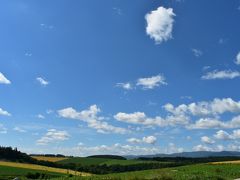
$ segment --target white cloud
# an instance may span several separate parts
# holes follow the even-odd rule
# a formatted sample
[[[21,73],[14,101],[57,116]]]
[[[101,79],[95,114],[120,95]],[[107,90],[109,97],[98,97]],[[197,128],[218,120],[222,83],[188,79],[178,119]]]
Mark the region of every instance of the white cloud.
[[[186,127],[189,129],[211,129],[222,128],[226,128],[226,127],[225,123],[222,122],[216,119],[206,118],[202,118],[200,119],[193,124],[192,124]]]
[[[127,142],[137,144],[142,142],[142,140],[140,139],[134,138],[131,138],[127,139]]]
[[[6,111],[1,108],[0,109],[0,115],[7,116],[11,116],[11,114],[10,113]]]
[[[180,153],[184,151],[184,149],[180,147],[181,148],[177,147],[174,143],[169,143],[167,149],[166,148],[166,153],[170,154],[173,153]]]
[[[195,123],[188,126],[186,127],[189,129],[212,129],[229,128],[239,128],[240,126],[240,114],[239,116],[233,117],[231,120],[227,121],[222,121],[218,119],[206,118],[202,118],[195,122]]]
[[[237,53],[239,54],[237,54],[235,63],[238,65],[240,65],[240,52]]]
[[[11,84],[10,80],[8,80],[0,71],[0,84]]]
[[[154,136],[147,136],[145,137],[141,138],[143,139],[131,138],[127,139],[127,142],[137,144],[142,143],[151,144],[155,144],[157,140],[158,139]]]
[[[202,136],[204,137],[201,137],[201,141],[206,144],[213,144],[216,142],[210,138],[206,136]]]
[[[142,155],[157,154],[161,152],[161,149],[158,147],[152,147],[154,146],[148,147],[136,146],[128,145],[124,145],[118,143],[108,146],[104,145],[94,146],[78,146],[73,148],[65,149],[59,149],[60,152],[64,154],[75,155],[80,156],[84,156],[100,154],[104,155],[104,154],[123,155]]]
[[[123,128],[119,127],[116,127],[111,125],[106,122],[102,121],[105,118],[103,117],[99,117],[98,114],[101,110],[96,106],[98,105],[91,105],[89,109],[85,110],[79,112],[74,109],[71,107],[63,109],[58,111],[59,116],[62,117],[71,119],[75,119],[83,121],[87,123],[89,127],[97,130],[97,132],[102,133],[114,133],[123,134],[127,133],[127,130]]]
[[[225,131],[221,130],[219,130],[219,132],[218,130],[214,136],[216,139],[221,140],[231,140],[233,138],[230,134]]]
[[[240,146],[235,144],[229,144],[228,146],[228,150],[231,151],[239,151],[240,150]]]
[[[153,117],[149,117],[143,112],[138,112],[130,113],[120,112],[114,115],[114,118],[119,121],[132,124],[137,124],[145,126],[147,128],[155,126],[163,127],[170,126],[175,126],[179,125],[183,126],[188,129],[208,129],[231,128],[236,128],[240,127],[240,116],[233,116],[230,120],[226,121],[220,120],[222,114],[227,113],[232,113],[236,114],[240,113],[240,101],[235,101],[230,98],[224,98],[220,99],[216,98],[211,101],[205,101],[195,102],[188,104],[182,104],[175,106],[169,103],[164,105],[163,108],[167,113],[165,117],[157,116]]]
[[[137,84],[136,85],[144,87],[142,88],[144,89],[154,89],[154,88],[159,86],[162,85],[167,85],[166,80],[165,82],[165,77],[162,75],[156,75],[158,76],[154,76],[146,78],[140,78],[137,80]]]
[[[159,44],[172,38],[172,32],[174,20],[174,17],[175,15],[172,8],[169,8],[167,9],[163,7],[159,7],[158,9],[150,12],[151,13],[146,14],[145,18],[147,23],[146,30],[147,35],[148,35],[158,44]]]
[[[38,114],[36,117],[40,119],[45,119],[45,116],[41,114]]]
[[[232,134],[230,134],[225,131],[221,130],[217,131],[215,135],[214,136],[216,139],[221,140],[236,140],[240,139],[240,129],[235,129],[237,130],[233,130]]]
[[[194,49],[193,47],[192,51],[195,57],[199,57],[202,56],[203,52],[201,50],[197,49]]]
[[[19,127],[14,127],[13,130],[18,132],[21,133],[25,133],[27,131]]]
[[[126,90],[130,90],[133,89],[133,85],[131,83],[127,82],[128,83],[117,83],[117,85],[115,86],[122,88]]]
[[[214,71],[206,73],[206,74],[201,77],[201,79],[206,80],[222,79],[233,79],[240,76],[240,72],[239,71],[225,70],[220,71],[216,70],[214,70]]]
[[[157,140],[158,139],[154,136],[146,136],[148,137],[143,137],[142,141],[149,144],[155,144]]]
[[[41,77],[37,77],[36,79],[42,86],[46,86],[50,83],[48,81]]]
[[[213,151],[213,149],[207,146],[201,145],[201,144],[193,147],[193,151]]]
[[[1,123],[0,126],[0,134],[6,134],[7,132],[7,128],[5,128]]]
[[[236,129],[238,130],[234,130],[232,135],[234,139],[240,139],[240,129]]]
[[[220,98],[216,98],[212,101],[205,101],[195,102],[188,104],[182,104],[176,107],[169,103],[163,106],[165,110],[172,113],[177,115],[180,114],[188,114],[196,116],[200,116],[215,115],[222,114],[227,112],[236,113],[240,113],[240,101],[234,101],[234,100],[230,98],[226,98],[218,99]]]
[[[69,139],[70,135],[69,136],[68,132],[64,131],[59,131],[55,129],[49,129],[47,133],[42,137],[38,140],[37,141],[37,145],[47,145],[47,144],[59,142],[64,141]]]
[[[152,118],[146,116],[145,113],[141,112],[127,113],[120,112],[115,115],[114,116],[114,117],[116,120],[128,123],[134,124],[138,124],[148,126],[158,126],[162,127],[167,126],[171,126],[187,124],[189,119],[186,117],[182,115],[178,116],[167,116],[165,119],[159,116]]]

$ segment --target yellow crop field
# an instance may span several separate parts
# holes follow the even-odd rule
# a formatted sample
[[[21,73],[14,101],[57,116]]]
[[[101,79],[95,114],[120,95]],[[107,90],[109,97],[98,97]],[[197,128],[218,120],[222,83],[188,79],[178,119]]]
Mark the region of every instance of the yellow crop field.
[[[227,161],[217,162],[213,162],[209,164],[240,164],[240,160],[237,160],[233,161]]]
[[[0,161],[0,165],[5,166],[21,168],[27,169],[38,170],[46,171],[51,172],[66,174],[70,174],[80,176],[89,176],[92,174],[88,173],[85,173],[71,170],[65,169],[56,168],[44,166],[32,164],[18,163],[14,162],[10,162]]]
[[[46,161],[55,162],[67,159],[69,158],[63,157],[52,157],[38,156],[30,156],[35,159],[40,160]]]

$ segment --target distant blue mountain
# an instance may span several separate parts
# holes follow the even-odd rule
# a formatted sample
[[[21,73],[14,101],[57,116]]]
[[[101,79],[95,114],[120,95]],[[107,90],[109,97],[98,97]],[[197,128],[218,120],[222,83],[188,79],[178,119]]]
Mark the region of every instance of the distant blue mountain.
[[[189,157],[193,158],[210,157],[216,157],[233,156],[240,156],[240,152],[234,151],[223,151],[219,152],[205,151],[196,151],[194,152],[185,152],[179,153],[167,154],[163,154],[147,155],[142,155],[136,156],[132,155],[128,156],[125,156],[126,158],[131,159],[142,157],[152,158],[153,157]]]

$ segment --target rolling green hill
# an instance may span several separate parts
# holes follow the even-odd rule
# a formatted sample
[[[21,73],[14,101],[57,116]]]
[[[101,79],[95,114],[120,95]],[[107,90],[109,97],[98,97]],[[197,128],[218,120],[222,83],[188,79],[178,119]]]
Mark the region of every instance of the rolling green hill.
[[[233,180],[237,178],[240,178],[240,164],[220,164],[216,165],[208,164],[196,164],[194,165],[183,166],[181,167],[167,168],[151,170],[137,171],[122,173],[117,173],[105,175],[98,175],[89,177],[77,178],[67,178],[70,180],[76,180],[80,179],[87,180],[100,180],[104,179],[113,180]],[[54,180],[60,180],[58,178]]]
[[[86,157],[73,157],[75,158],[70,158],[59,161],[56,163],[63,164],[67,164],[71,163],[84,165],[88,166],[91,165],[104,165],[102,164],[111,165],[129,165],[143,163],[148,163],[157,162],[155,161],[151,161],[133,160],[121,160],[117,159],[101,158],[97,157],[97,158],[90,157],[84,158]]]

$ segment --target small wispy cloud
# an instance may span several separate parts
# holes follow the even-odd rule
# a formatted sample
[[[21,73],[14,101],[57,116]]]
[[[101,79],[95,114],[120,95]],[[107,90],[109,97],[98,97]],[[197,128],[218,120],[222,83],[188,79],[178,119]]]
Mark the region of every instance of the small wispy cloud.
[[[180,99],[186,99],[191,100],[192,98],[192,96],[181,96]]]
[[[14,127],[13,130],[18,132],[21,133],[25,133],[27,131],[19,127]]]
[[[5,110],[4,111],[1,107],[0,109],[0,115],[7,116],[11,116],[11,114]]]
[[[41,114],[38,114],[36,117],[40,119],[45,119],[45,116]]]
[[[167,85],[167,83],[165,77],[162,75],[159,75],[155,76],[143,78],[139,78],[137,81],[137,84],[135,85],[140,86],[144,89],[154,89],[154,88],[159,86],[162,85]]]
[[[158,139],[154,136],[145,136],[147,137],[143,137],[142,139],[135,138],[131,138],[127,139],[127,142],[135,144],[142,143],[151,144],[155,144],[157,140]]]
[[[47,112],[45,113],[50,114],[54,112],[52,109],[49,109],[45,111]]]
[[[213,144],[216,142],[207,136],[202,136],[201,138],[201,142],[205,143],[206,144]]]
[[[41,77],[37,77],[36,80],[43,86],[47,86],[50,82]]]
[[[220,38],[218,42],[220,45],[224,44],[229,40],[226,38]]]
[[[5,128],[3,124],[0,124],[0,134],[6,134],[7,132],[7,128]]]
[[[205,66],[201,69],[204,71],[205,71],[211,68],[211,66]]]
[[[37,145],[46,145],[51,143],[55,143],[67,140],[70,138],[70,134],[69,136],[68,132],[64,131],[59,131],[55,129],[49,129],[45,135],[38,140],[37,141]]]
[[[237,54],[235,63],[238,65],[240,65],[240,52],[237,53],[239,54]]]
[[[118,15],[122,15],[123,13],[121,8],[117,7],[114,7],[112,8],[114,12]]]
[[[194,49],[191,49],[195,57],[199,57],[203,55],[203,52],[201,50],[193,48]]]
[[[26,51],[25,56],[30,57],[32,56],[32,53],[28,52],[27,53]]]
[[[11,81],[6,78],[3,74],[3,73],[0,72],[0,84],[11,84]]]
[[[43,30],[44,29],[50,30],[54,29],[54,26],[53,25],[49,25],[44,23],[41,23],[40,26]]]
[[[220,71],[216,70],[214,70],[214,71],[206,73],[206,74],[201,77],[201,79],[206,80],[222,79],[233,79],[237,77],[240,77],[240,73],[239,71],[225,70]]]
[[[128,83],[118,83],[117,82],[116,87],[118,87],[122,88],[126,90],[130,90],[133,89],[133,85],[131,83],[127,82]]]

